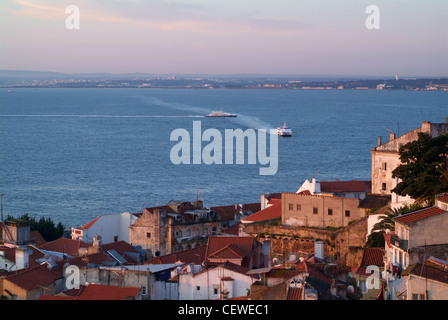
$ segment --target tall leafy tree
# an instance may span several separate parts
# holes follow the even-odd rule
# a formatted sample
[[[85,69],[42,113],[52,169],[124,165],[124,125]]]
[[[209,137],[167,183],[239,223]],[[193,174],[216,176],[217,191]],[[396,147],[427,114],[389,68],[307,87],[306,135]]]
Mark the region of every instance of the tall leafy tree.
[[[46,218],[42,217],[38,220],[33,217],[31,217],[26,213],[18,218],[14,218],[13,216],[9,215],[7,216],[6,221],[20,221],[28,223],[31,231],[37,230],[46,241],[52,241],[57,239],[63,236],[64,231],[64,227],[60,221],[56,226],[50,217]]]
[[[421,203],[425,202],[434,203],[434,197],[437,193],[448,192],[447,183],[443,183],[444,179],[444,173],[447,169],[448,157],[448,134],[443,134],[433,138],[429,135],[425,133],[419,133],[417,140],[407,143],[400,148],[399,153],[401,164],[392,173],[394,178],[398,178],[401,180],[392,191],[403,196],[409,196]]]

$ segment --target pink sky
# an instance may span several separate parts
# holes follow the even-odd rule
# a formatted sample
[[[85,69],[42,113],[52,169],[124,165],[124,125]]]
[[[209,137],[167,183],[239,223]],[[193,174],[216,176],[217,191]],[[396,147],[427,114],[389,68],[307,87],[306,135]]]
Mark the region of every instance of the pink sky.
[[[274,0],[223,0],[219,1],[201,0],[100,0],[94,1],[80,0],[3,0],[0,4],[0,69],[36,70],[66,72],[105,72],[120,73],[137,72],[160,73],[260,73],[289,74],[353,74],[360,75],[443,76],[448,74],[448,44],[447,0],[416,1],[410,0],[374,1],[380,10],[380,30],[369,30],[365,27],[366,7],[372,2],[361,0]],[[68,14],[64,11],[71,4],[80,8],[80,30],[68,30],[65,25]]]

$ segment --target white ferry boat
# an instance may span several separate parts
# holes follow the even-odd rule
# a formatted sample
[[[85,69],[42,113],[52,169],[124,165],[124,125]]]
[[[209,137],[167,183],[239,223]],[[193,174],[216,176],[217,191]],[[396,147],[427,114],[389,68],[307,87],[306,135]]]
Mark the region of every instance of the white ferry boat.
[[[205,116],[208,117],[237,117],[237,114],[233,114],[222,112],[222,109],[221,111],[217,112],[219,111],[214,111],[207,115]]]
[[[280,136],[292,136],[292,130],[287,126],[285,121],[284,124],[282,127],[278,127],[277,130],[277,134]]]

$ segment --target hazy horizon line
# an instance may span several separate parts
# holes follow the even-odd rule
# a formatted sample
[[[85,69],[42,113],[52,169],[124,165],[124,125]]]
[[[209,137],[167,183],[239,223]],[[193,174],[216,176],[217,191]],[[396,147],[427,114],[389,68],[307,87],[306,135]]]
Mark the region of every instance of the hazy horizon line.
[[[397,76],[403,78],[446,78],[448,75],[401,75],[393,74],[389,75],[355,74],[316,73],[246,73],[242,72],[224,73],[180,73],[172,72],[156,73],[140,71],[128,72],[65,72],[61,71],[39,70],[5,69],[0,69],[0,73],[18,73],[17,77],[21,73],[29,73],[54,74],[79,76],[88,75],[111,75],[115,76],[126,75],[141,75],[164,76],[236,76],[240,77],[249,76],[253,77],[256,76],[285,77],[296,77],[300,76],[315,77],[338,77],[351,78],[355,77],[360,78],[366,77],[369,78],[394,78]]]

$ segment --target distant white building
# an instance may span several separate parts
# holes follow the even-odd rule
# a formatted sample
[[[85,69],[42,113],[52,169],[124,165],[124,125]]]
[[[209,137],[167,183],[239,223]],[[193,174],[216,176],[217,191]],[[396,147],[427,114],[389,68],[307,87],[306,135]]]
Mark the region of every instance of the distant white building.
[[[71,227],[71,238],[74,240],[81,240],[88,243],[93,243],[94,237],[98,235],[102,237],[102,243],[109,243],[123,240],[129,243],[129,227],[134,224],[139,217],[138,214],[132,214],[128,212],[118,214],[102,215],[80,227]]]
[[[366,196],[371,190],[371,181],[354,180],[346,181],[318,181],[313,177],[311,181],[307,180],[301,186],[296,193],[308,193],[312,195],[331,195],[336,197],[357,198],[363,200]]]
[[[181,270],[179,270],[178,276],[179,294],[179,300],[219,300],[240,297],[247,297],[251,284],[258,279],[246,274],[250,269],[229,262],[223,264],[206,270],[200,265],[189,265]]]

